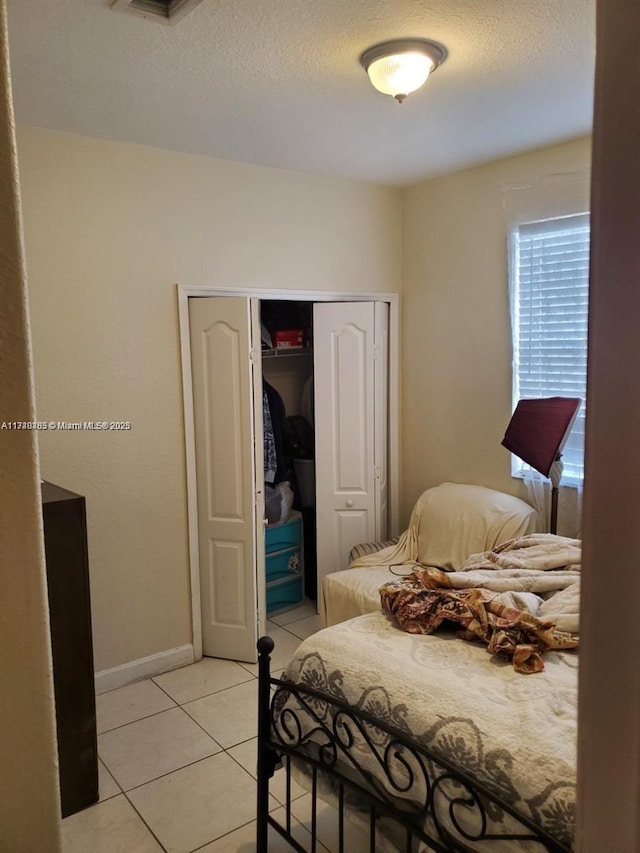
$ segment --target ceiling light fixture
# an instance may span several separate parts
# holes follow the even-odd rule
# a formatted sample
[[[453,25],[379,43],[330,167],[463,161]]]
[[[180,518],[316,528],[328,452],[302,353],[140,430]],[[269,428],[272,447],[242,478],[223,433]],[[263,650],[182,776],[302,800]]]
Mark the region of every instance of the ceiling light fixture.
[[[448,53],[443,46],[432,41],[424,39],[411,38],[389,41],[374,46],[366,50],[360,58],[360,63],[368,74],[372,84],[379,92],[392,95],[400,104],[411,93],[420,88],[426,81],[430,73],[445,61]]]

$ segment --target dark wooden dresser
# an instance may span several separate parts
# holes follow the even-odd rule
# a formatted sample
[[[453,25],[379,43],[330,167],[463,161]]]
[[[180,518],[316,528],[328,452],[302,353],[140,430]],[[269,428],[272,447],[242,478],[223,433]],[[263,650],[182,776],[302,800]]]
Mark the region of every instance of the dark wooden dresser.
[[[47,482],[42,482],[42,499],[54,679],[62,817],[72,814],[98,801],[98,769],[95,697],[85,505],[84,497]]]

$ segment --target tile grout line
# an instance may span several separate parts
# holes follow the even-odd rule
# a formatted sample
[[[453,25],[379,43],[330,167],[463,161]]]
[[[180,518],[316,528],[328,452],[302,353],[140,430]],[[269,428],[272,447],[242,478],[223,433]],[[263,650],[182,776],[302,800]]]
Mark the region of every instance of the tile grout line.
[[[182,766],[166,772],[126,790],[121,791],[128,797],[128,794],[138,790],[143,787],[173,774],[194,766],[209,759],[217,757],[227,751],[221,748],[219,752],[199,758]]]
[[[184,765],[180,767],[157,776],[129,789],[125,790],[121,788],[117,793],[95,804],[96,805],[114,798],[122,794],[132,807],[143,823],[147,828],[161,847],[163,853],[167,853],[167,851],[149,825],[142,814],[137,808],[131,799],[129,794],[136,791],[145,786],[187,768],[225,753],[254,783],[256,779],[228,750],[248,741],[243,741],[238,744],[235,744],[227,749],[220,747],[220,751],[212,755],[206,756]],[[211,843],[235,831],[253,821],[248,821],[241,825],[230,830],[222,836],[217,836],[209,840],[202,845],[194,849],[193,853],[197,850],[201,849]],[[273,795],[279,808],[283,807],[279,800]],[[101,759],[111,774],[113,776],[104,759]],[[120,787],[120,783],[113,777],[116,784]],[[247,740],[253,740],[251,738]]]
[[[315,613],[313,614],[309,614],[294,620],[290,620],[290,621],[281,625],[275,622],[274,624],[278,627],[286,628],[287,625],[293,625],[298,622],[313,618],[315,616],[319,616],[319,614]]]
[[[255,819],[250,820],[245,823],[219,836],[191,851],[188,853],[197,853],[202,850],[214,841],[218,841],[247,826],[252,823]]]
[[[177,702],[175,703],[180,707],[180,703],[179,703],[174,699],[170,695],[162,686],[156,683],[153,676],[149,680],[168,697],[172,701]]]
[[[247,681],[240,684],[229,687],[215,692],[206,696],[200,697],[199,699],[189,700],[183,705],[179,705],[180,709],[184,711],[194,722],[197,722],[192,716],[189,712],[185,706],[201,699],[209,698],[209,696],[217,695],[241,686],[252,683],[258,679],[253,679],[253,681]],[[225,747],[220,743],[221,749],[225,750]],[[257,695],[255,699],[256,707],[257,705]],[[208,736],[212,737],[211,735]]]
[[[189,702],[194,701],[219,692],[236,687],[249,682],[253,678],[257,678],[247,670],[243,670],[252,677],[232,685],[214,690],[209,693],[179,702],[178,700],[174,699],[168,691],[154,681],[154,684],[161,690],[174,702],[180,707]],[[212,660],[222,660],[224,659],[210,658]]]
[[[233,749],[237,747],[245,744],[248,743],[253,740],[257,740],[257,734],[255,735],[237,743],[223,749],[226,751]]]
[[[222,752],[226,751],[224,746],[217,741],[200,723],[200,722],[193,717],[186,709],[181,706],[179,706],[181,709],[193,723],[201,729],[216,745],[220,747],[220,751]]]
[[[224,750],[234,762],[240,766],[244,771],[248,773],[255,782],[258,779],[245,767],[241,764],[239,760],[232,755],[229,750],[233,749],[241,744],[237,744],[229,748],[228,750]]]
[[[181,707],[181,706],[173,700],[174,702],[173,707],[154,712],[150,714],[146,714],[136,719],[130,721],[96,733],[98,738],[105,734],[115,731],[143,720],[151,718],[175,709]]]
[[[124,793],[120,785],[115,778],[100,755],[98,755],[98,764],[102,764],[108,774],[118,789],[116,793],[108,797],[102,797],[100,793],[100,789],[98,790],[99,798],[97,802],[90,805],[96,805],[100,803],[100,802],[104,802],[122,793]],[[100,770],[97,771],[100,777]]]
[[[204,699],[226,691],[257,680],[257,676],[244,667],[240,662],[234,662],[241,667],[248,676],[246,680],[230,686],[187,700],[183,703],[179,702],[170,695],[164,687],[156,682],[153,676],[143,680],[147,680],[159,688],[172,704],[169,708],[143,715],[137,719],[101,731],[100,735],[107,734],[178,708],[182,710],[189,719],[196,724],[219,751],[191,762],[133,787],[125,791],[117,780],[103,756],[99,755],[100,760],[113,780],[118,790],[110,796],[98,802],[105,802],[122,794],[158,844],[163,853],[168,853],[166,849],[139,811],[130,797],[134,792],[147,785],[187,768],[224,753],[255,783],[256,779],[229,751],[255,739],[255,735],[239,742],[225,747],[221,744],[196,720],[192,716],[184,706],[200,699]],[[240,825],[194,849],[192,853],[202,849],[212,842],[224,837],[246,826],[253,821],[249,821]],[[300,642],[302,639],[284,626],[277,626]],[[274,795],[274,800],[280,808],[284,807]],[[307,616],[300,619],[310,618]]]
[[[221,688],[221,689],[208,694],[187,700],[183,703],[176,703],[178,707],[218,745],[223,752],[226,749],[220,744],[215,739],[186,709],[184,705],[215,695],[217,693],[221,693],[225,690],[231,689],[240,685],[250,683],[251,679],[247,679],[247,680],[226,688]],[[166,693],[166,690],[159,685],[157,686]]]
[[[257,677],[252,675],[252,677],[245,680],[229,686],[215,690],[210,693],[190,699],[186,699],[183,703],[176,702],[177,707],[184,709],[184,705],[224,692],[250,683],[253,681],[257,680]]]
[[[195,723],[207,736],[213,740],[216,745],[220,747],[220,750],[224,750],[224,747],[215,740],[212,735],[203,728],[198,721],[194,719],[182,705],[176,703],[173,707],[151,714],[102,732],[97,735],[97,739],[102,736],[136,724],[145,720],[179,709],[187,716],[190,721]],[[103,762],[111,774],[113,774],[103,757],[98,752],[98,756]],[[210,695],[216,695],[214,693],[198,698],[206,698]],[[188,701],[199,701],[197,699]]]
[[[149,825],[145,820],[143,816],[138,810],[133,802],[129,798],[126,792],[122,791],[123,795],[134,811],[138,816],[144,825],[158,844],[160,848],[163,853],[168,853],[167,849],[160,841],[160,840]]]
[[[115,776],[104,757],[98,753],[98,758],[104,765],[113,779],[120,789],[120,792],[126,795],[129,791],[133,791],[149,783],[207,759],[226,751],[224,747],[208,732],[183,708],[179,705],[176,705],[186,716],[193,723],[218,747],[218,751],[176,768],[151,779],[125,790]],[[151,717],[141,718],[142,719],[148,719]],[[157,716],[160,714],[154,714],[153,716]],[[127,725],[134,725],[132,723]]]
[[[249,674],[254,678],[257,678],[257,675],[252,672],[245,667],[250,666],[257,666],[257,663],[253,663],[234,661],[240,666]]]
[[[126,795],[128,791],[133,791],[151,782],[164,777],[201,761],[227,751],[254,738],[252,737],[226,747],[217,741],[189,712],[184,706],[178,703],[161,687],[157,685],[174,703],[174,707],[166,709],[146,716],[105,731],[100,734],[106,734],[137,723],[142,721],[176,709],[180,709],[190,721],[194,723],[218,748],[218,752],[202,758],[189,763],[161,775],[148,780],[125,791],[114,775],[114,773],[103,756],[98,753],[98,756],[120,789],[120,792]],[[253,677],[237,684],[227,687],[195,699],[188,700],[183,704],[188,704],[218,693],[222,693],[226,690],[230,690],[243,684],[251,683],[257,679]],[[235,761],[234,756],[228,756]],[[111,799],[112,797],[107,798]]]
[[[199,763],[208,759],[224,753],[240,767],[244,773],[248,775],[253,782],[257,781],[246,768],[241,765],[227,750],[222,749],[220,752],[213,756],[206,756],[188,764],[150,780],[126,791],[121,792],[125,797],[145,825],[149,830],[160,846],[163,853],[168,853],[167,849],[162,844],[151,828],[130,798],[128,794],[150,783],[166,777],[181,770]],[[252,818],[252,820],[233,828],[223,835],[210,839],[198,847],[193,849],[192,853],[202,849],[212,843],[251,823],[256,818]],[[274,797],[277,803],[279,808],[284,807],[280,803],[278,799]]]
[[[307,638],[304,638],[300,637],[291,631],[290,631],[285,627],[287,626],[278,626],[280,627],[300,642]],[[294,623],[288,623],[291,624],[296,624]]]

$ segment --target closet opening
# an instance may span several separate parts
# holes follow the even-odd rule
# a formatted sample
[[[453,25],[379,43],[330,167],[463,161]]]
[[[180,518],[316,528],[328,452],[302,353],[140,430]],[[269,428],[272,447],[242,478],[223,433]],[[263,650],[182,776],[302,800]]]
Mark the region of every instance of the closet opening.
[[[192,618],[195,654],[255,662],[257,637],[265,632],[265,619],[309,601],[317,608],[324,575],[346,567],[350,549],[358,543],[382,540],[398,526],[399,301],[396,294],[247,290],[178,286],[185,424]],[[283,498],[292,513],[282,525]]]
[[[263,422],[265,525],[265,593],[267,618],[308,601],[316,603],[317,595],[315,452],[314,374],[313,347],[313,302],[263,299],[260,304],[261,358],[263,388]]]

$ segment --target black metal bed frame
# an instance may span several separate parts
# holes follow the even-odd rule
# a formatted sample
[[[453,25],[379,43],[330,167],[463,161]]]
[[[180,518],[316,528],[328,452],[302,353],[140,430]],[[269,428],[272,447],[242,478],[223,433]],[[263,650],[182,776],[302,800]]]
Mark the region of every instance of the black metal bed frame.
[[[270,656],[275,644],[269,636],[258,640],[259,693],[258,724],[257,853],[268,853],[268,831],[271,826],[299,853],[316,853],[318,789],[321,782],[329,779],[337,801],[339,853],[345,853],[345,812],[353,795],[367,807],[370,851],[376,853],[376,835],[383,818],[402,828],[403,842],[397,849],[411,853],[419,841],[437,853],[471,853],[478,850],[490,851],[496,842],[518,842],[533,842],[533,849],[550,853],[570,853],[571,848],[560,842],[501,797],[499,791],[469,775],[365,710],[353,708],[336,698],[308,686],[270,677]],[[311,774],[311,847],[307,850],[292,836],[291,791],[292,760],[301,760]],[[286,818],[283,826],[269,812],[269,779],[281,764],[286,774]],[[517,824],[517,831],[502,834],[491,831],[491,814],[507,813]],[[365,767],[359,755],[363,747],[377,767],[375,774]],[[297,708],[284,707],[285,700],[295,696]],[[311,729],[303,727],[299,714],[313,722]],[[474,830],[468,829],[472,817]]]

